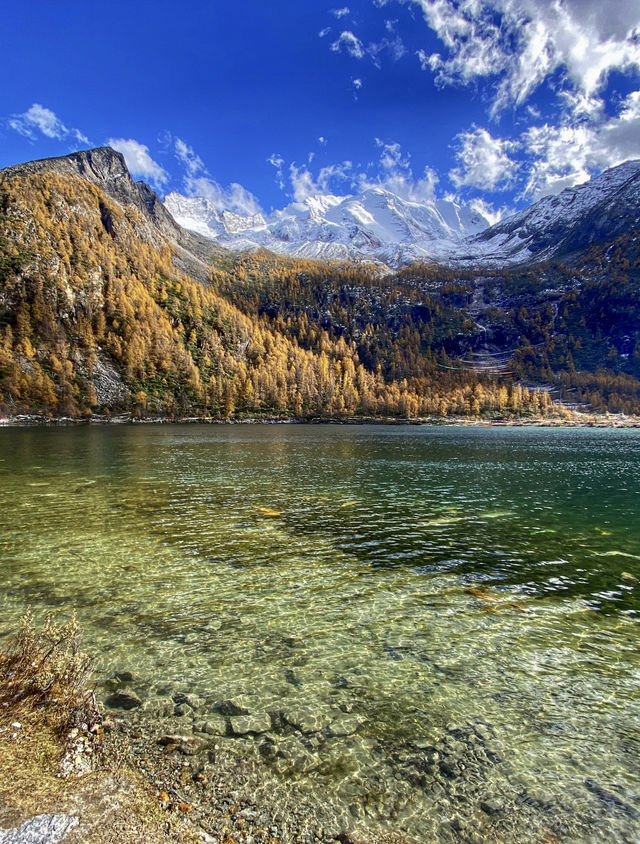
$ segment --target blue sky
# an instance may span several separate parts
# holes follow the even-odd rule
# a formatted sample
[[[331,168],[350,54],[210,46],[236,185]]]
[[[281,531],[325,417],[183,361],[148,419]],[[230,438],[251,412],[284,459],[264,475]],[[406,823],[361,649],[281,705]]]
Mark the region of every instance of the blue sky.
[[[278,208],[312,193],[354,194],[372,184],[383,184],[407,198],[449,197],[494,211],[525,205],[629,158],[640,157],[640,0],[345,0],[344,5],[317,0],[156,2],[62,3],[5,0],[3,18],[3,85],[0,94],[0,166],[108,143],[122,150],[135,177],[147,180],[162,194],[171,190],[208,196],[216,205],[245,213]]]

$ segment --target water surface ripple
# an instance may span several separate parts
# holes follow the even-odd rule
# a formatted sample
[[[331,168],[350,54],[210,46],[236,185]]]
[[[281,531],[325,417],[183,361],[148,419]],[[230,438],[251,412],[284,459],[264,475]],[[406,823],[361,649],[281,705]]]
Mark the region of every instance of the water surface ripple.
[[[402,830],[423,840],[464,840],[471,827],[489,840],[537,841],[640,840],[639,612],[640,608],[640,431],[237,425],[0,430],[0,549],[3,580],[2,629],[10,632],[27,603],[39,612],[77,610],[90,646],[101,649],[101,678],[131,670],[149,718],[166,717],[168,728],[189,717],[173,710],[176,692],[195,694],[200,704],[193,721],[212,722],[218,746],[263,765],[265,781],[296,786],[320,798],[342,826]],[[219,708],[222,700],[239,700],[255,720],[245,734]]]

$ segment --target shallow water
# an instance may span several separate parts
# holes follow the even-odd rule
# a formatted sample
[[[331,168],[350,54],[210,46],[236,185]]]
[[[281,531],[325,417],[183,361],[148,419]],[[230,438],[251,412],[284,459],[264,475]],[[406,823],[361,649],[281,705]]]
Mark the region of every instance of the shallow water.
[[[136,673],[136,689],[162,712],[177,690],[201,697],[199,717],[230,730],[216,703],[235,698],[254,716],[273,712],[271,729],[217,740],[230,752],[257,759],[268,782],[294,782],[326,803],[342,825],[403,830],[424,840],[467,834],[448,825],[456,817],[498,840],[637,841],[640,837],[640,627],[640,431],[592,430],[237,425],[0,430],[0,555],[3,577],[2,626],[11,631],[26,604],[65,615],[75,606],[90,646],[101,649],[101,677],[128,670]]]

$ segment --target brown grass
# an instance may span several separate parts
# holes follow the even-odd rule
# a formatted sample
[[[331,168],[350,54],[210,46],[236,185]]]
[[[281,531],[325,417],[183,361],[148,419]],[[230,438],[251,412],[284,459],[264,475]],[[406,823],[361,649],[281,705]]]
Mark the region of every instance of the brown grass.
[[[74,613],[67,624],[57,624],[50,615],[46,616],[41,628],[36,628],[33,615],[28,608],[20,623],[20,631],[0,655],[0,721],[10,720],[29,721],[33,718],[60,733],[66,732],[72,727],[86,725],[85,730],[100,722],[101,717],[96,704],[92,683],[93,657],[80,651],[81,634]]]

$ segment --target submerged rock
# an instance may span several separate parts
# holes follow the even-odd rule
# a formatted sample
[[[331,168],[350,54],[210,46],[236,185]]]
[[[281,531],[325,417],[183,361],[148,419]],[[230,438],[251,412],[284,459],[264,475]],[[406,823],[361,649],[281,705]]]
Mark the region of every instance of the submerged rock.
[[[282,721],[303,733],[308,734],[318,732],[331,724],[330,718],[311,710],[299,709],[301,710],[286,710],[281,713]]]
[[[230,728],[233,735],[239,736],[249,734],[262,734],[268,732],[271,728],[272,724],[270,716],[266,713],[261,715],[240,715],[229,719]]]
[[[195,755],[205,747],[205,743],[201,739],[194,736],[172,735],[168,734],[158,738],[158,743],[166,748],[168,753],[173,750],[177,750],[185,755]]]
[[[360,716],[356,715],[351,715],[337,718],[325,730],[333,737],[343,737],[350,736],[356,733],[360,726],[364,723],[364,719]]]
[[[211,719],[204,722],[200,722],[196,727],[199,732],[203,732],[210,735],[225,736],[227,731],[227,721],[221,718],[213,720]]]
[[[193,710],[196,711],[204,705],[204,701],[201,698],[194,694],[179,692],[173,695],[173,702],[178,706],[187,706]]]
[[[115,691],[107,697],[105,702],[108,707],[113,708],[119,708],[127,710],[133,709],[142,706],[143,700],[132,692],[118,690]]]
[[[249,715],[251,711],[247,708],[245,698],[238,697],[231,699],[225,699],[214,704],[213,710],[223,715],[231,717],[242,715]]]
[[[500,801],[496,799],[487,799],[480,802],[480,807],[486,814],[491,815],[497,814],[504,810],[504,804]]]

